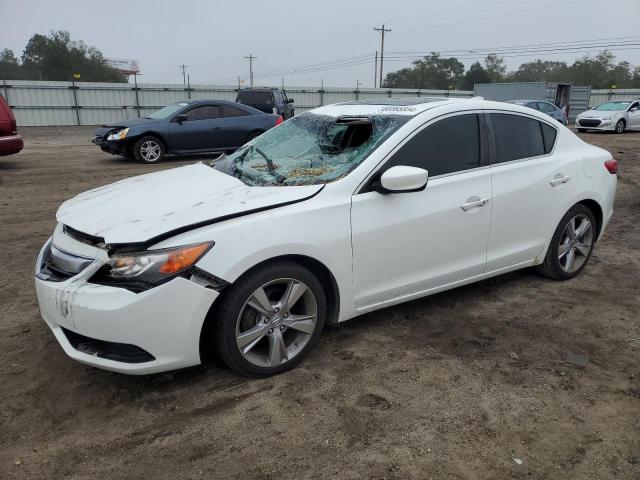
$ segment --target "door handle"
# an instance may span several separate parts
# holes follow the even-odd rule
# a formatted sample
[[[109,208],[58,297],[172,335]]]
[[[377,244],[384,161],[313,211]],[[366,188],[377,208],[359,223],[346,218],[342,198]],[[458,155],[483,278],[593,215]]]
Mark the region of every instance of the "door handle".
[[[217,126],[212,129],[214,130],[218,130],[222,127],[219,126]]]
[[[485,206],[489,201],[491,199],[487,197],[486,198],[482,198],[475,196],[470,198],[469,198],[466,203],[465,203],[460,206],[463,211],[468,211],[473,208]]]
[[[561,174],[558,174],[551,180],[549,181],[550,185],[554,187],[568,182],[571,178],[572,177]]]

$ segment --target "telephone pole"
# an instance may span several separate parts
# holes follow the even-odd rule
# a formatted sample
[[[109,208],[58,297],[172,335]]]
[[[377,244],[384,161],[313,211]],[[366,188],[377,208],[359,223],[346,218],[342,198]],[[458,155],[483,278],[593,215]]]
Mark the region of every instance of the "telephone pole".
[[[374,88],[378,87],[377,86],[377,77],[378,59],[378,51],[376,51],[375,54],[374,73]]]
[[[250,82],[251,89],[254,85],[253,66],[253,60],[257,59],[257,57],[250,54],[249,56],[245,56],[244,58],[249,60],[249,64]]]
[[[384,22],[380,28],[374,26],[373,30],[381,33],[381,41],[380,62],[380,66],[379,85],[381,89],[383,80],[383,68],[384,46],[385,32],[391,32],[391,29],[386,29]]]
[[[182,69],[183,80],[183,84],[186,85],[186,69],[188,66],[183,64],[178,67]]]

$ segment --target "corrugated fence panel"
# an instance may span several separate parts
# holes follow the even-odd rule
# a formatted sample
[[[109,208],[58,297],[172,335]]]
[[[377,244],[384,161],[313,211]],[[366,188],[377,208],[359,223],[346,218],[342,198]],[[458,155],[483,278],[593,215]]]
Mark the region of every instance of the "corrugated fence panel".
[[[596,106],[601,103],[610,100],[631,100],[640,98],[640,89],[606,89],[604,90],[591,90],[591,93],[589,105],[591,107]]]
[[[146,116],[163,106],[188,99],[217,99],[235,101],[237,88],[225,86],[205,85],[192,85],[188,88],[181,84],[138,84],[137,93],[134,84],[124,83],[27,81],[5,80],[0,82],[0,93],[6,97],[14,112],[19,126],[76,125],[96,125]],[[396,89],[362,89],[326,87],[322,89],[305,87],[289,87],[284,89],[289,98],[293,98],[296,112],[300,113],[324,105],[347,101],[396,97],[431,96],[471,97],[473,92],[463,91]]]

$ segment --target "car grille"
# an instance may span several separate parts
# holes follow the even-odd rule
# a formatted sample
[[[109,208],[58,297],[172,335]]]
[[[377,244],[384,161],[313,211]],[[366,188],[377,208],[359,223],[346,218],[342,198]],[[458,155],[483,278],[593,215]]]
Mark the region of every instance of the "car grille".
[[[61,282],[70,278],[78,274],[95,260],[91,258],[73,254],[60,249],[51,243],[48,243],[43,254],[37,277],[43,280],[55,282]]]
[[[585,127],[596,127],[600,125],[601,121],[597,119],[580,119],[579,121],[579,125]]]
[[[73,348],[83,353],[111,360],[127,363],[142,363],[155,360],[155,357],[143,349],[134,345],[128,344],[105,341],[88,337],[61,327],[62,331]]]

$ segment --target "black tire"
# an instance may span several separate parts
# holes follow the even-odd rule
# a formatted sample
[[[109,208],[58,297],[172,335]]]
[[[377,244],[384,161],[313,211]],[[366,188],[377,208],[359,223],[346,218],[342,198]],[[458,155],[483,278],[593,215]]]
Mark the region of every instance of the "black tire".
[[[579,133],[583,133],[587,132],[587,129],[583,128],[577,128],[577,130]]]
[[[253,131],[248,135],[245,143],[246,143],[256,138],[262,134],[263,133],[265,133],[262,131]]]
[[[580,203],[572,207],[563,217],[556,229],[550,243],[543,263],[537,267],[538,273],[555,280],[567,280],[579,275],[587,264],[590,258],[597,239],[596,232],[597,225],[593,212],[588,208]],[[578,216],[583,216],[589,219],[591,226],[591,238],[590,247],[587,255],[580,255],[583,259],[581,265],[574,271],[569,272],[564,269],[559,258],[559,252],[565,231],[569,221]]]
[[[231,369],[240,375],[254,377],[266,377],[278,374],[296,367],[315,345],[323,329],[326,315],[326,297],[320,281],[308,269],[297,263],[285,260],[263,265],[256,268],[246,273],[224,292],[220,302],[214,312],[212,334],[205,345],[212,345],[220,359]],[[306,285],[313,296],[317,307],[317,313],[315,326],[304,347],[291,358],[275,366],[258,366],[246,359],[241,352],[236,341],[236,328],[242,321],[241,314],[245,305],[257,289],[277,279],[293,279]],[[269,341],[268,337],[264,336],[260,341]],[[256,321],[255,325],[248,328],[254,328],[260,323]],[[293,330],[292,335],[298,334]]]
[[[165,152],[165,148],[163,143],[157,136],[148,135],[139,139],[134,145],[133,152],[136,160],[142,163],[152,164],[161,162],[164,158]]]
[[[620,134],[624,133],[626,127],[626,123],[624,119],[621,119],[616,123],[615,128],[615,133]]]

